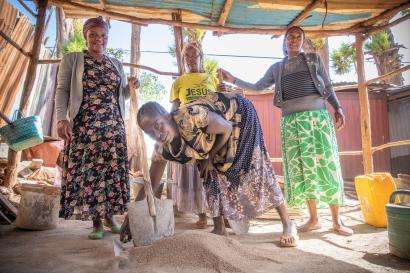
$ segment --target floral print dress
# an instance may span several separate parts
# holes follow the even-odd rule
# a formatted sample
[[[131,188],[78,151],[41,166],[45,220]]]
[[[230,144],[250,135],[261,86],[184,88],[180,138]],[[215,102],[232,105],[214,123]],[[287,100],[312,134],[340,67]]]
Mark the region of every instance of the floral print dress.
[[[184,105],[171,114],[177,125],[181,138],[181,146],[177,149],[169,144],[157,146],[153,156],[152,160],[169,160],[184,163],[193,163],[206,159],[215,142],[216,135],[205,133],[208,125],[208,113],[212,111],[229,121],[233,128],[230,138],[223,148],[216,155],[213,162],[216,169],[204,183],[211,217],[216,217],[222,215],[226,218],[232,220],[248,219],[253,218],[271,209],[280,205],[284,202],[284,197],[276,180],[263,138],[262,131],[256,111],[249,100],[237,94],[217,92],[209,94],[191,103]]]
[[[103,218],[110,215],[121,214],[127,211],[127,205],[129,198],[128,164],[125,127],[118,105],[118,91],[121,80],[120,75],[108,57],[104,56],[102,62],[98,61],[84,52],[83,99],[79,112],[74,121],[72,139],[66,146],[64,153],[64,164],[63,179],[65,184],[62,189],[60,217],[68,219],[94,220]]]

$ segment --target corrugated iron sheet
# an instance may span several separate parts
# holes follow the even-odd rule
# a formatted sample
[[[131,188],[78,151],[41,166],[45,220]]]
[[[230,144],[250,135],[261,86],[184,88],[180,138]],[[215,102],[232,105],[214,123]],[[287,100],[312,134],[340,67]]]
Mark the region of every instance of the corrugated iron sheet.
[[[182,21],[188,23],[197,23],[205,25],[218,25],[218,20],[226,0],[110,0],[106,0],[104,9],[114,12],[145,19],[153,19],[172,20],[171,13],[180,10],[182,14]],[[233,4],[225,23],[226,26],[236,28],[263,28],[282,27],[287,25],[300,14],[300,12],[313,1],[309,0],[279,0],[275,1],[263,0],[235,0]],[[314,10],[300,25],[313,30],[334,29],[346,28],[376,16],[387,10],[408,2],[407,0],[373,0],[347,1],[327,0],[327,9],[323,6]],[[83,8],[70,6],[67,1],[51,0],[49,3],[63,7],[67,17],[80,18],[96,16],[96,12],[88,11]],[[99,8],[103,8],[100,0],[83,0],[81,1],[73,1]]]

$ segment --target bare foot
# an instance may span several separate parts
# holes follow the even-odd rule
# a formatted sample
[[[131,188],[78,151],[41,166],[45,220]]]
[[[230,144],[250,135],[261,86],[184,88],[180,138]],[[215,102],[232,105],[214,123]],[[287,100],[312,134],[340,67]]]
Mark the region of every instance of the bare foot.
[[[227,229],[219,230],[213,229],[211,232],[211,233],[223,236],[228,236],[228,234],[226,230]]]
[[[206,229],[207,227],[207,220],[206,218],[204,219],[199,219],[195,224],[196,228],[199,229]]]
[[[296,226],[293,222],[289,225],[285,226],[283,226],[283,232],[281,236],[280,237],[280,246],[283,247],[293,247],[297,246],[297,245],[299,238],[297,234],[297,230]]]
[[[297,227],[298,232],[307,232],[320,229],[321,227],[320,223],[316,221],[312,221],[309,219],[306,223],[302,225]]]
[[[333,223],[333,231],[338,234],[344,236],[352,236],[354,234],[353,230],[347,227],[340,221],[337,223]]]

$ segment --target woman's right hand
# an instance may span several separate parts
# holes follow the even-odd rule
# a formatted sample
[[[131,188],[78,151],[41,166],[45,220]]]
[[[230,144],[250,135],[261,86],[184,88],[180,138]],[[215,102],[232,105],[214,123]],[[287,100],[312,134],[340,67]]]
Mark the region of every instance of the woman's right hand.
[[[221,68],[219,69],[218,70],[218,74],[222,77],[223,81],[224,81],[234,84],[235,79],[233,75],[227,71]]]
[[[70,141],[72,134],[72,130],[70,122],[67,120],[59,120],[57,124],[57,133],[59,137],[67,141]]]

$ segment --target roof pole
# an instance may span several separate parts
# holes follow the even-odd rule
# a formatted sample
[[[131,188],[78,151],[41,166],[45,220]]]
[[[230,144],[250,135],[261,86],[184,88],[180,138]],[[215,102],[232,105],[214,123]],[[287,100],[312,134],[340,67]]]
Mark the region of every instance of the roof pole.
[[[44,32],[43,34],[46,17],[46,11],[48,0],[38,0],[38,12],[35,29],[33,44],[30,60],[28,66],[25,80],[23,88],[22,95],[19,109],[24,113],[22,114],[27,114],[29,104],[29,100],[32,89],[33,88],[36,75],[37,67],[37,63],[43,38]],[[17,168],[21,158],[21,152],[16,152],[10,149],[9,148],[8,155],[8,163],[5,175],[4,187],[12,188],[16,182],[17,174]]]
[[[356,34],[356,40],[355,44],[356,48],[357,75],[358,77],[358,87],[360,110],[360,116],[361,130],[363,158],[363,162],[364,174],[368,174],[374,172],[373,166],[373,162],[371,146],[372,145],[371,130],[370,107],[367,88],[365,76],[364,63],[364,59],[363,46],[364,38],[363,34]]]

